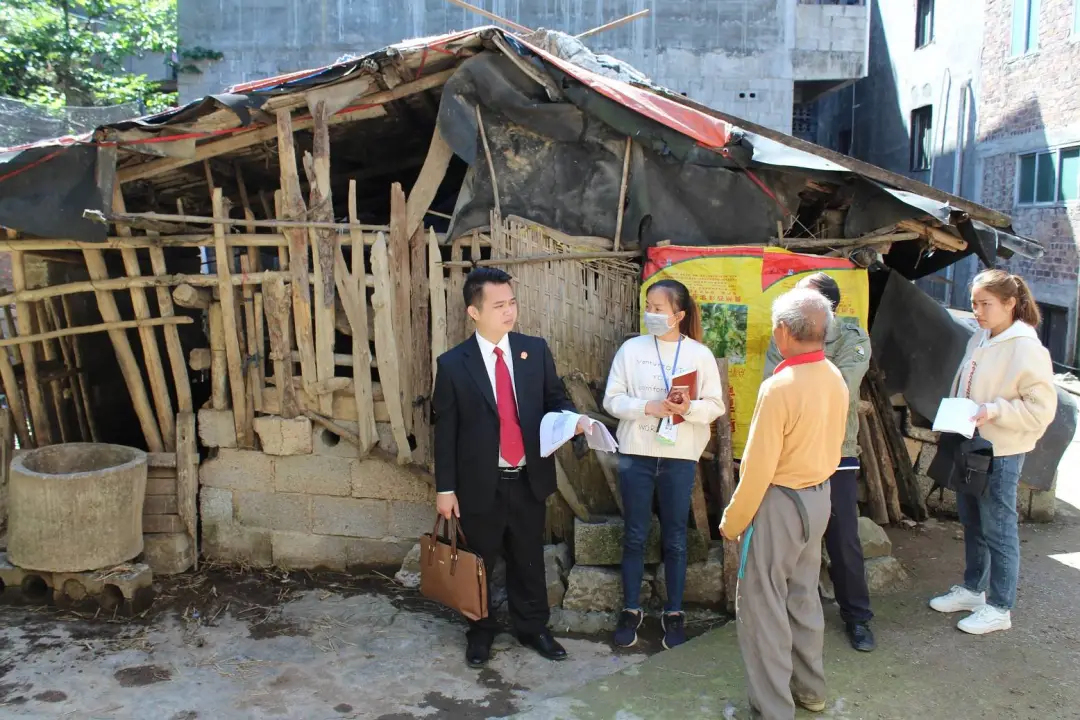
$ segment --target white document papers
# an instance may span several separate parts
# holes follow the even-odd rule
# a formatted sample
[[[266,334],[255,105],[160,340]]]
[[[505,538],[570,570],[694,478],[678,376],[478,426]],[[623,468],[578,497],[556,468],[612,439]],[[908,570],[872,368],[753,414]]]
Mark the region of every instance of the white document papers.
[[[933,431],[940,432],[955,433],[971,439],[977,429],[973,419],[978,412],[979,406],[969,398],[946,398],[941,401],[933,425]]]
[[[551,455],[560,447],[574,437],[579,420],[584,417],[589,424],[584,434],[589,447],[595,450],[612,453],[616,451],[618,446],[616,441],[604,424],[586,416],[566,411],[547,413],[541,420],[540,433],[541,455],[546,458]]]

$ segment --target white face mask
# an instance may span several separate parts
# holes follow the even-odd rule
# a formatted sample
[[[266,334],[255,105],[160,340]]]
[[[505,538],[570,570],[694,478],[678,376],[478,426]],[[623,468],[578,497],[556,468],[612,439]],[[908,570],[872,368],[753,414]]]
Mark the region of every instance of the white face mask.
[[[672,330],[675,326],[670,324],[670,316],[663,314],[646,312],[644,316],[645,327],[648,333],[655,336],[661,336],[666,334]]]

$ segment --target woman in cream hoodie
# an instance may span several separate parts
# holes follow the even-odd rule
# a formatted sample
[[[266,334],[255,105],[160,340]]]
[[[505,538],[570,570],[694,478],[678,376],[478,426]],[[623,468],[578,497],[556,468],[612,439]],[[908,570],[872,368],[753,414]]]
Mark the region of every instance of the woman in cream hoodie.
[[[646,294],[645,323],[648,334],[626,341],[612,362],[603,406],[620,421],[617,433],[619,444],[619,476],[625,526],[622,565],[624,605],[614,639],[617,646],[634,646],[643,616],[639,598],[644,569],[644,551],[651,524],[654,493],[658,496],[667,599],[662,620],[664,647],[671,648],[685,641],[682,601],[687,564],[688,519],[697,463],[710,437],[710,426],[725,410],[719,373],[713,353],[700,342],[702,335],[699,311],[685,286],[675,280],[662,280],[653,285]],[[678,391],[674,378],[696,370],[696,399]],[[685,422],[673,425],[671,418],[681,416]]]
[[[994,456],[987,489],[982,497],[959,493],[957,498],[958,510],[964,528],[966,565],[963,584],[930,601],[931,608],[943,613],[972,612],[958,623],[958,629],[971,634],[983,634],[1011,628],[1011,611],[1016,601],[1020,555],[1018,532],[1017,491],[1025,455],[1033,449],[1055,416],[1057,402],[1051,359],[1035,330],[1040,321],[1040,313],[1028,285],[1021,277],[996,269],[980,272],[972,284],[972,308],[980,327],[972,337],[953,384],[953,397],[968,397],[979,405],[975,420],[979,434],[993,445]]]

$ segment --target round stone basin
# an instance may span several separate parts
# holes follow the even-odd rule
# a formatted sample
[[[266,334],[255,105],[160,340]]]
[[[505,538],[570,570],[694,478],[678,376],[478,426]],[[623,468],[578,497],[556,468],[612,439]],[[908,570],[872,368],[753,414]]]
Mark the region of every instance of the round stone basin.
[[[125,446],[97,443],[65,443],[28,451],[12,461],[9,480],[9,522],[8,555],[12,564],[25,569],[53,572],[80,572],[104,568],[130,561],[143,551],[142,515],[147,473],[147,454],[141,450]]]

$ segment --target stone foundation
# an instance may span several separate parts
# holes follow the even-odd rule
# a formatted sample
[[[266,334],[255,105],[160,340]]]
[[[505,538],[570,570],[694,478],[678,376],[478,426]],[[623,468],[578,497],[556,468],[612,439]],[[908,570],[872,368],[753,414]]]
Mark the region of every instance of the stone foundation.
[[[335,443],[307,421],[264,416],[256,426],[264,452],[221,447],[200,466],[200,514],[202,525],[202,552],[205,557],[226,562],[297,569],[345,570],[352,567],[400,565],[421,534],[430,532],[434,519],[435,490],[429,476],[417,469],[397,465],[393,458],[379,449],[362,459],[356,457],[356,448],[343,439]],[[212,433],[199,431],[204,440]]]

